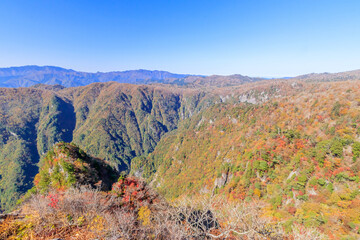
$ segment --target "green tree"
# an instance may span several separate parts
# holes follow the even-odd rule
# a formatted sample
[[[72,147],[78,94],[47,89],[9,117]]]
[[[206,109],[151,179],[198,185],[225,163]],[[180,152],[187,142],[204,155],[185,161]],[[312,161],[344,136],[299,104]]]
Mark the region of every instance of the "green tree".
[[[343,146],[340,141],[336,140],[332,143],[332,144],[330,149],[333,155],[337,157],[342,157],[343,155]]]
[[[356,158],[360,157],[360,142],[354,142],[352,146],[352,152],[355,158],[356,156]]]

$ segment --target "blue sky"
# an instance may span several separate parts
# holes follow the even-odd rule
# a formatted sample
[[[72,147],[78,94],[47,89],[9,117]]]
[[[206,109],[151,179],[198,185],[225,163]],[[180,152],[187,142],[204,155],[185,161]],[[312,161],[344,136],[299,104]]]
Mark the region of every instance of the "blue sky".
[[[360,69],[360,1],[342,0],[249,0],[245,1],[217,0],[169,0],[165,1],[153,0],[118,0],[114,1],[100,0],[89,1],[73,0],[0,0],[0,67],[27,65],[52,65],[92,72],[137,69],[165,70],[176,73],[211,74],[239,74],[268,77],[291,76],[313,72],[335,72]]]

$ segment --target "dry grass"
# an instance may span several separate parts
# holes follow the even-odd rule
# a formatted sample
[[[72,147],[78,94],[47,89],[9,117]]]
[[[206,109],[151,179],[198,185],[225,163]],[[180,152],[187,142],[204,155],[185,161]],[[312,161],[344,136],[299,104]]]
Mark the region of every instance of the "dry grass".
[[[263,217],[262,212],[263,204],[256,202],[250,203],[230,204],[220,197],[212,198],[191,199],[185,198],[178,201],[172,206],[161,200],[155,201],[137,208],[125,204],[116,196],[92,189],[82,187],[70,189],[62,194],[51,193],[47,196],[35,195],[24,204],[21,212],[27,216],[22,220],[7,219],[0,223],[0,239],[51,239],[55,238],[66,239],[159,239],[167,240],[202,239],[324,239],[315,229],[305,229],[297,225],[292,235],[286,235],[280,226],[271,222],[271,220]]]

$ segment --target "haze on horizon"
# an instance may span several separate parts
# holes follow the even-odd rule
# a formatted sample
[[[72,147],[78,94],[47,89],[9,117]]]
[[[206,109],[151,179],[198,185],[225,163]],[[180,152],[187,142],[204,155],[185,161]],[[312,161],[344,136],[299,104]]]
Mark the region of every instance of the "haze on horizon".
[[[6,0],[0,2],[0,67],[6,67],[28,65],[50,65],[73,69],[78,71],[97,72],[119,71],[137,69],[163,70],[175,73],[210,75],[216,74],[223,75],[238,74],[263,77],[289,77],[314,72],[341,72],[360,68],[360,16],[358,12],[360,2],[355,0],[345,1],[306,0],[300,1],[265,1],[221,1],[211,0],[189,1],[148,1],[144,0],[132,1],[46,1]]]

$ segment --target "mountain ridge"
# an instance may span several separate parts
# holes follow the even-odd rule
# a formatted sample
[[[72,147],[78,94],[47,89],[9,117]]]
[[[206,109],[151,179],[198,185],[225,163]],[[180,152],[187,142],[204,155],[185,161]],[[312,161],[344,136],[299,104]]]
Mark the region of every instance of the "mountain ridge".
[[[27,65],[29,66],[24,66],[4,68],[0,68],[0,87],[29,87],[38,84],[45,84],[52,85],[57,84],[68,87],[84,86],[96,82],[103,82],[114,81],[122,83],[131,83],[135,84],[164,82],[164,80],[168,80],[168,81],[187,77],[190,74],[176,74],[165,71],[153,70],[146,70],[142,69],[136,70],[116,71],[106,72],[98,72],[94,73],[78,71],[52,66],[45,66]]]
[[[66,87],[72,87],[85,86],[97,82],[110,82],[112,81],[120,83],[141,84],[164,84],[180,86],[188,88],[220,88],[225,87],[240,86],[244,84],[262,81],[274,81],[295,80],[309,82],[324,82],[339,81],[356,80],[360,79],[360,70],[356,70],[334,73],[312,73],[291,77],[277,78],[251,77],[239,74],[225,75],[211,75],[207,76],[192,74],[179,74],[166,71],[141,69],[135,70],[116,71],[104,72],[86,72],[54,66],[46,66],[28,65],[26,66],[11,67],[5,68],[0,68],[0,87],[14,88],[21,87],[32,87],[40,84],[53,85],[60,85]]]

